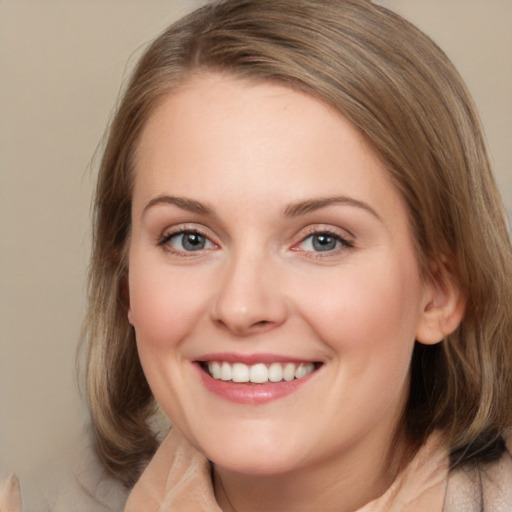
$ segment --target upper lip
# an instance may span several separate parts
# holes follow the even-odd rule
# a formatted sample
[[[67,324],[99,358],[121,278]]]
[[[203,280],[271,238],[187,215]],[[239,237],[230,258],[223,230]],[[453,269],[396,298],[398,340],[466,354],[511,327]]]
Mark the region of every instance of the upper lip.
[[[311,363],[318,362],[318,360],[280,354],[264,353],[243,354],[237,353],[230,353],[224,352],[222,353],[213,353],[202,355],[195,360],[198,362],[209,362],[216,361],[232,363],[243,363],[247,365],[253,365],[258,363],[271,364],[277,362],[286,363],[290,362],[295,363]]]

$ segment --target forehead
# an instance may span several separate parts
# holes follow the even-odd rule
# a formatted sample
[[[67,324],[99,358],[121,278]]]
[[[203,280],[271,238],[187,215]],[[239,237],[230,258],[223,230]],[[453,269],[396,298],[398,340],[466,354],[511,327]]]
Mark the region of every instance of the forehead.
[[[254,141],[253,146],[273,139],[279,141],[284,150],[289,147],[285,144],[304,138],[339,143],[340,136],[344,136],[344,144],[351,143],[372,159],[378,158],[362,135],[342,114],[325,102],[308,94],[277,83],[236,77],[229,75],[209,72],[194,75],[164,98],[156,107],[146,123],[139,141],[138,153],[144,152],[145,147],[165,137],[170,148],[178,149],[181,141],[195,138],[201,142],[195,149],[199,151],[215,145],[220,148],[231,146],[233,151],[238,140],[243,138],[245,142]]]
[[[139,144],[135,168],[135,201],[148,201],[157,194],[188,195],[193,192],[195,199],[209,202],[216,199],[220,201],[241,197],[255,199],[301,201],[311,195],[319,197],[337,194],[351,194],[379,204],[401,201],[380,158],[355,127],[337,111],[318,99],[284,86],[266,82],[254,82],[217,74],[199,75],[168,96],[155,110],[144,128]],[[387,203],[386,208],[397,206]]]

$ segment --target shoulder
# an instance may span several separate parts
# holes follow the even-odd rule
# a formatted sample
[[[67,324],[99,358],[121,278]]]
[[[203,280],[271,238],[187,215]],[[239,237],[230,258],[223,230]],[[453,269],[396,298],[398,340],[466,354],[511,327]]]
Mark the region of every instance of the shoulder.
[[[512,510],[512,457],[509,444],[499,459],[489,463],[459,468],[451,472],[448,481],[444,512],[507,512]]]

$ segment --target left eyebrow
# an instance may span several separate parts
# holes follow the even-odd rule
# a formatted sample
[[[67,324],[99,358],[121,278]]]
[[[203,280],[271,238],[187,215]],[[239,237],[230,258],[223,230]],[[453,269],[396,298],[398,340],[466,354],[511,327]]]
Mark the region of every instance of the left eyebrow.
[[[181,197],[165,195],[161,195],[150,200],[143,209],[143,215],[148,210],[156,205],[168,204],[177,206],[181,209],[195,213],[213,216],[213,209],[209,205],[190,199]]]
[[[360,208],[370,213],[380,221],[384,222],[380,216],[371,206],[364,202],[356,199],[345,196],[331,196],[333,197],[319,198],[315,198],[297,202],[286,206],[282,213],[283,217],[294,217],[306,214],[325,207],[337,204],[346,205]]]

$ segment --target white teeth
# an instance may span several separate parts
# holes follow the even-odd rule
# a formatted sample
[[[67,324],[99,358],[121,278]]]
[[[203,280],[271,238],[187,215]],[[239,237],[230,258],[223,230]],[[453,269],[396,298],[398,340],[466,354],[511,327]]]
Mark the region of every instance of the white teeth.
[[[257,364],[250,367],[250,382],[255,383],[264,383],[268,381],[268,370],[265,364]]]
[[[269,368],[268,370],[269,380],[272,382],[278,382],[282,380],[283,380],[283,369],[280,363],[272,363]]]
[[[287,363],[284,368],[283,375],[285,381],[290,381],[294,379],[295,377],[295,373],[296,365],[292,363]]]
[[[231,366],[228,362],[223,362],[221,366],[221,370],[220,379],[224,381],[228,381],[232,379],[232,371]]]
[[[209,363],[208,368],[211,375],[216,379],[220,379],[221,375],[221,367],[219,362],[215,361]]]
[[[249,382],[249,368],[247,365],[240,363],[235,363],[232,367],[232,378],[233,382]]]
[[[268,366],[262,363],[249,366],[242,363],[232,363],[213,361],[208,363],[208,370],[210,374],[214,379],[239,383],[248,383],[248,382],[260,384],[269,382],[291,381],[295,379],[300,379],[313,372],[315,368],[313,363],[303,363],[299,364],[291,363],[273,363]]]
[[[304,364],[300,364],[297,368],[295,372],[295,378],[299,379],[307,375],[307,370],[305,365]]]

